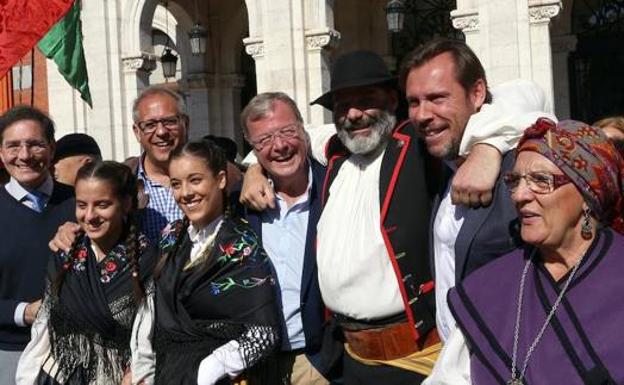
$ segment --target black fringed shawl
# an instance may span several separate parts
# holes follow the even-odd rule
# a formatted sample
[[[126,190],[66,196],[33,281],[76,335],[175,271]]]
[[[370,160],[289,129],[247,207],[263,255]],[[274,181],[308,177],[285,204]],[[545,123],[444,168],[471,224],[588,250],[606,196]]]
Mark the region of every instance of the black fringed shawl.
[[[84,236],[79,241],[72,258],[64,253],[57,254],[48,269],[49,281],[53,283],[61,269],[67,269],[58,296],[47,292],[45,302],[45,311],[49,311],[48,327],[51,346],[51,356],[59,370],[52,373],[41,372],[38,381],[44,383],[77,384],[119,384],[130,359],[130,335],[137,307],[133,294],[132,269],[123,243],[116,246],[98,263],[91,248],[89,238]],[[157,249],[150,246],[146,237],[140,234],[138,251],[141,282],[150,281],[157,256]]]
[[[207,257],[205,261],[190,268],[184,268],[189,260],[192,243],[181,221],[173,223],[164,230],[161,242],[161,252],[169,256],[156,283],[155,301],[156,323],[154,338],[154,348],[156,352],[156,384],[196,384],[198,367],[201,361],[219,347],[232,340],[237,340],[247,369],[270,353],[278,344],[280,332],[278,311],[275,295],[274,281],[271,271],[268,256],[261,247],[255,234],[243,219],[225,219],[217,233],[213,247],[207,251]]]

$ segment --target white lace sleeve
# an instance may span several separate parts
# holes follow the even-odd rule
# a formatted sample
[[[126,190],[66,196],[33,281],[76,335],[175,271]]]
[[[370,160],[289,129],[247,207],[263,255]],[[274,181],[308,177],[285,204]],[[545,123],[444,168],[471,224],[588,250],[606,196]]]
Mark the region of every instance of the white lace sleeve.
[[[533,81],[519,79],[500,84],[492,89],[493,100],[492,104],[484,104],[478,113],[472,115],[465,128],[460,147],[459,156],[467,156],[475,144],[484,143],[494,146],[503,154],[514,148],[523,134],[525,129],[532,125],[539,117],[545,117],[557,121],[542,89]]]
[[[152,341],[154,326],[154,297],[153,292],[146,297],[139,307],[137,313],[133,326],[131,341],[131,350],[132,354],[131,359],[132,381],[133,385],[137,384],[142,381],[147,385],[153,384],[155,371],[155,353],[152,346]]]
[[[423,383],[423,385],[471,385],[470,372],[470,354],[463,335],[459,328],[455,327],[450,334],[449,338],[444,346],[431,374]]]
[[[198,385],[214,385],[218,380],[226,375],[232,378],[238,377],[245,368],[252,366],[269,353],[275,348],[279,340],[279,329],[269,326],[250,325],[247,331],[236,340],[232,340],[216,349],[200,363],[198,374]]]
[[[16,373],[16,385],[32,385],[36,384],[36,380],[44,362],[50,353],[50,342],[48,330],[49,308],[49,301],[45,300],[40,309],[31,328],[31,339],[21,356],[18,365]]]

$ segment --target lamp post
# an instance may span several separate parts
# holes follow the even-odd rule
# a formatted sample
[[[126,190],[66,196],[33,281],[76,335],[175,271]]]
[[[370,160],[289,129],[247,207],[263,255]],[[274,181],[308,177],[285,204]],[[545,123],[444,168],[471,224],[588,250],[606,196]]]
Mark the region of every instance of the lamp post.
[[[188,34],[190,42],[191,50],[192,55],[203,55],[206,51],[207,36],[207,32],[205,28],[198,22],[194,26],[189,32]]]
[[[206,52],[207,34],[207,30],[200,24],[199,19],[199,9],[197,0],[194,0],[195,16],[197,20],[195,24],[188,34],[190,42],[191,48],[191,53],[196,56],[204,54]]]
[[[406,8],[402,0],[392,0],[388,2],[385,8],[387,25],[389,31],[393,33],[399,32],[403,30],[404,21]]]
[[[452,26],[450,15],[451,11],[456,8],[456,0],[388,0],[385,7],[386,18],[392,52],[398,64],[405,55],[419,45],[439,36],[453,39],[464,39],[463,34]]]
[[[165,12],[165,25],[166,29],[165,34],[166,38],[165,43],[165,48],[163,53],[160,59],[165,79],[175,77],[178,57],[171,52],[171,48],[169,48],[168,19],[168,2],[166,1],[164,2]]]
[[[175,77],[178,59],[177,56],[172,53],[170,48],[166,47],[163,54],[160,59],[163,71],[164,78],[170,78]]]

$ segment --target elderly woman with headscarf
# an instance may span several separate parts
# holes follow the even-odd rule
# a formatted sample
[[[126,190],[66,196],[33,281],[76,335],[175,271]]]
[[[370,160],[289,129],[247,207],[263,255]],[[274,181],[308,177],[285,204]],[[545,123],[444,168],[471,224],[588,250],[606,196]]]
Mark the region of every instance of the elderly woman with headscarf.
[[[504,178],[519,213],[520,235],[527,246],[496,260],[476,271],[449,293],[449,302],[458,326],[452,334],[427,384],[473,384],[478,385],[501,384],[624,384],[624,365],[620,364],[624,353],[624,346],[617,336],[624,322],[624,305],[614,297],[624,292],[623,181],[624,159],[600,130],[576,121],[565,121],[558,124],[546,119],[541,119],[526,131],[518,146],[515,166]]]

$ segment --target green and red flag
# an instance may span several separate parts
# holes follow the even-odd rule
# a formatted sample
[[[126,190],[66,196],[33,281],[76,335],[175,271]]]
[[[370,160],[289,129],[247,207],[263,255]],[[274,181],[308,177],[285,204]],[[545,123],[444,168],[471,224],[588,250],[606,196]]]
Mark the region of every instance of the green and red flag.
[[[49,30],[55,24],[70,10],[75,0],[2,0],[0,4],[0,77],[4,76],[20,59],[32,49],[35,45]]]
[[[48,58],[53,60],[57,65],[59,71],[70,85],[80,92],[82,99],[92,107],[92,102],[88,82],[88,76],[82,41],[82,36],[80,14],[80,0],[75,1],[68,13],[57,23],[52,28],[41,40],[38,45],[41,52]]]

